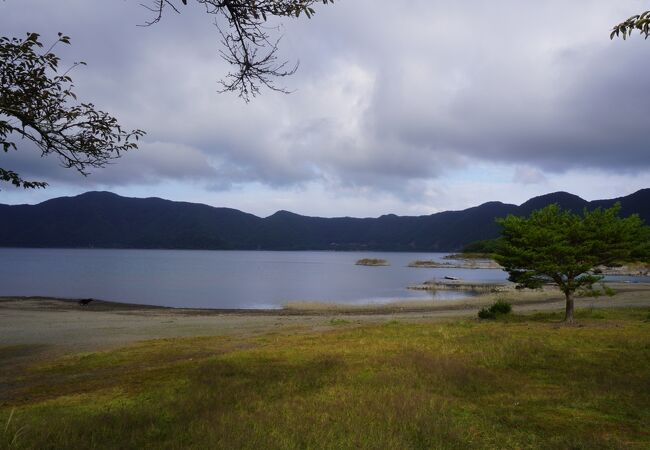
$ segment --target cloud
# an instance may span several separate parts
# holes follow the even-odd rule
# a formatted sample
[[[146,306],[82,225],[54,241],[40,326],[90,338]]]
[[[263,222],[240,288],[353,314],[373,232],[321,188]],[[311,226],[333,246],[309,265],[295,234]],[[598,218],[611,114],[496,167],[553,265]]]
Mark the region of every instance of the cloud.
[[[523,166],[517,166],[514,173],[513,180],[514,182],[526,185],[529,184],[538,184],[543,183],[547,181],[547,177],[539,170],[534,168]]]
[[[291,96],[267,91],[248,105],[232,95],[218,94],[217,80],[230,70],[218,56],[218,37],[212,20],[195,3],[151,27],[136,27],[146,21],[149,13],[135,2],[107,2],[99,0],[23,0],[2,2],[0,11],[7,19],[3,34],[20,34],[32,30],[53,38],[58,30],[72,36],[73,45],[60,51],[66,62],[85,60],[89,65],[73,72],[78,94],[116,115],[127,128],[142,128],[148,132],[141,148],[86,179],[30,154],[30,149],[3,158],[0,162],[34,176],[73,185],[117,188],[175,182],[194,185],[198,196],[250,186],[265,186],[272,193],[326,191],[334,198],[357,198],[360,204],[372,193],[409,205],[438,201],[448,190],[440,184],[480,164],[495,164],[507,168],[506,183],[545,186],[548,180],[584,170],[595,170],[606,176],[648,173],[650,164],[646,135],[650,120],[650,107],[644,95],[650,91],[648,43],[639,38],[611,42],[607,34],[613,23],[638,11],[637,1],[582,0],[529,3],[513,0],[456,2],[415,0],[405,3],[383,0],[360,0],[319,7],[313,20],[284,21],[281,54],[301,62],[297,75],[280,81],[295,91]]]
[[[41,180],[46,179],[51,183],[61,181],[71,184],[77,184],[86,186],[101,185],[116,185],[152,184],[171,179],[190,181],[205,180],[214,180],[219,170],[212,164],[204,153],[195,148],[181,144],[158,142],[143,142],[138,149],[127,152],[120,159],[112,160],[103,168],[88,168],[89,176],[85,177],[75,170],[62,167],[55,155],[43,157],[35,146],[18,141],[20,151],[13,151],[6,154],[1,163],[25,177]]]

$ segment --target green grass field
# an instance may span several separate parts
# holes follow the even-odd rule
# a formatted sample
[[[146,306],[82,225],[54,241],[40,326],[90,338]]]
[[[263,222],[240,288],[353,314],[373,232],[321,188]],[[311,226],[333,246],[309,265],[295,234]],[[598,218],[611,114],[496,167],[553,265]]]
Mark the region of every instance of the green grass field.
[[[562,326],[560,313],[510,317],[496,321],[469,320],[412,324],[397,322],[362,327],[341,319],[328,322],[330,330],[318,333],[290,330],[243,339],[222,337],[156,340],[112,351],[79,354],[17,366],[11,362],[31,349],[24,347],[0,347],[0,366],[13,370],[11,381],[0,387],[0,448],[76,449],[93,448],[137,449],[182,448],[264,449],[431,448],[650,449],[650,312],[646,309],[578,310],[578,326]]]

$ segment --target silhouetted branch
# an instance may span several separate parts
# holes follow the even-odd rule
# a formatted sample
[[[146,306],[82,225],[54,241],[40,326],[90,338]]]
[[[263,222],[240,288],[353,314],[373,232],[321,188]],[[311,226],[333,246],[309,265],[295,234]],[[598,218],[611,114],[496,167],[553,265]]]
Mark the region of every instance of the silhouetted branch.
[[[236,70],[228,74],[220,82],[223,88],[221,92],[235,91],[247,102],[258,94],[262,86],[281,92],[289,92],[285,89],[276,86],[273,80],[295,74],[299,64],[289,66],[288,61],[279,61],[277,57],[278,47],[281,37],[271,39],[270,30],[277,29],[263,27],[271,17],[299,17],[302,13],[310,19],[315,12],[312,6],[318,3],[329,4],[335,0],[195,0],[205,7],[206,13],[217,16],[215,23],[221,38],[223,48],[219,53],[225,61],[234,66]],[[146,25],[151,25],[160,21],[166,7],[178,12],[178,7],[170,0],[154,0],[153,6],[146,6],[155,15]],[[219,19],[227,24],[227,28],[219,25]],[[184,5],[187,0],[181,0]]]

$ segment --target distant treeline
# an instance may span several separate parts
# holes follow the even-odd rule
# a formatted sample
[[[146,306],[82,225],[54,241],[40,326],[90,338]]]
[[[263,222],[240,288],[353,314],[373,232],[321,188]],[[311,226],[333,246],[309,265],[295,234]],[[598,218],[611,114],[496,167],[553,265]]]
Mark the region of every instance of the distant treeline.
[[[74,197],[61,197],[35,205],[0,205],[0,246],[11,247],[190,249],[287,250],[357,250],[439,252],[456,252],[461,250],[491,254],[501,229],[494,219],[512,214],[524,216],[549,204],[557,203],[564,208],[576,211],[611,206],[618,200],[622,206],[621,215],[639,214],[646,223],[650,222],[650,188],[621,198],[588,202],[574,195],[562,192],[536,197],[519,206],[493,201],[461,211],[449,211],[423,216],[398,216],[390,214],[375,218],[340,217],[336,218],[307,217],[285,211],[263,218],[234,209],[210,207],[206,205],[152,198],[143,199],[122,197],[108,192],[91,192]]]
[[[498,238],[495,239],[492,239],[476,241],[468,244],[463,247],[462,251],[463,253],[478,254],[493,254],[497,252],[502,241]]]

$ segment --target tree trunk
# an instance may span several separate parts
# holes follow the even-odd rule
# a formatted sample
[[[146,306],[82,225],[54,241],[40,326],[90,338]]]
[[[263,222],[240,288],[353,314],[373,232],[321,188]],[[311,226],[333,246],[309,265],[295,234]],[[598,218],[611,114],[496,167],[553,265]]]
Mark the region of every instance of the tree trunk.
[[[565,319],[564,321],[568,323],[573,323],[574,301],[572,293],[565,293],[566,301],[566,306]]]

